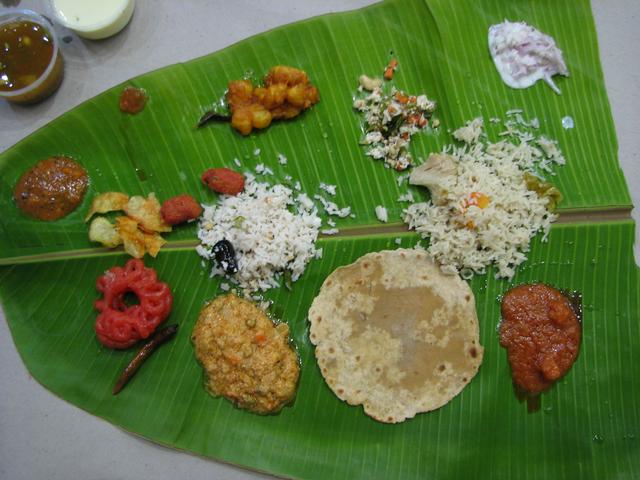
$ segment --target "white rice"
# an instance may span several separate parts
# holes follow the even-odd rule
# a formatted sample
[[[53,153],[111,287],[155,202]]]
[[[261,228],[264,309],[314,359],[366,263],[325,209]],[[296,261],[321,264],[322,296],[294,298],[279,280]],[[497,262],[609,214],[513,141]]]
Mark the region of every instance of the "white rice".
[[[255,170],[256,173],[262,175],[273,175],[273,170],[261,163],[256,165]]]
[[[496,277],[511,279],[518,265],[526,260],[531,238],[541,230],[545,242],[551,224],[558,216],[547,210],[548,199],[539,197],[535,192],[528,190],[523,175],[525,171],[550,170],[551,164],[564,164],[564,159],[555,142],[542,137],[536,140],[530,133],[513,130],[508,134],[516,143],[503,140],[494,143],[482,139],[482,122],[477,118],[455,133],[454,137],[466,143],[461,146],[448,145],[443,151],[453,156],[456,162],[456,174],[442,177],[439,187],[443,190],[435,205],[432,201],[412,204],[404,212],[404,221],[430,241],[428,252],[437,259],[445,273],[459,273],[468,279],[473,273],[482,274],[491,263],[496,265]],[[481,193],[489,198],[489,204],[483,209],[469,201],[473,192]],[[511,115],[520,113],[512,110]]]
[[[409,191],[404,194],[400,195],[397,200],[397,202],[403,203],[401,202],[412,202],[415,200],[411,191]]]
[[[336,203],[330,201],[326,199],[320,195],[314,195],[314,199],[320,201],[326,213],[329,215],[337,216],[343,218],[351,215],[351,208],[349,207],[339,208]]]
[[[468,144],[472,144],[478,142],[479,138],[482,133],[483,125],[483,119],[479,117],[466,123],[466,125],[460,128],[453,133],[454,138],[458,140]]]
[[[388,214],[387,209],[383,206],[379,205],[375,207],[375,212],[377,219],[381,222],[386,223],[388,220]]]
[[[398,175],[398,176],[396,179],[398,186],[399,186],[403,185],[401,184],[407,181],[409,177],[409,174],[400,174],[402,175]]]
[[[330,195],[335,196],[337,187],[336,185],[331,185],[321,182],[319,186],[320,189],[324,191]]]
[[[310,260],[323,254],[314,246],[322,223],[315,205],[303,192],[295,197],[291,189],[280,184],[272,185],[258,182],[252,174],[245,173],[245,190],[236,196],[221,195],[217,204],[205,206],[199,225],[198,236],[201,243],[197,248],[198,254],[212,262],[211,274],[223,276],[243,289],[245,293],[279,287],[281,275],[287,270],[291,272],[291,280],[295,281],[301,276]],[[219,268],[212,252],[213,246],[222,239],[229,240],[236,252],[239,273],[229,275]]]

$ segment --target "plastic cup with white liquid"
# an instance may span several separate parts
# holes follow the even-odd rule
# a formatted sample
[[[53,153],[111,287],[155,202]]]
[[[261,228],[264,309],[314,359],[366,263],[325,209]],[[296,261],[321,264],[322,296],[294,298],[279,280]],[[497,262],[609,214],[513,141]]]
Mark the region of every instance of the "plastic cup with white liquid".
[[[51,0],[51,4],[58,21],[66,27],[74,31],[77,35],[89,39],[102,39],[114,35],[124,28],[130,20],[135,6],[135,0]]]

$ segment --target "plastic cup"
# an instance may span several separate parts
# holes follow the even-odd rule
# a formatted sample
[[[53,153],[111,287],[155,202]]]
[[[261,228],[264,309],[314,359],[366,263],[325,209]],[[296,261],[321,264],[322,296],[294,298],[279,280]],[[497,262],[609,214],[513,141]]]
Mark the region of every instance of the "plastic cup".
[[[14,9],[10,9],[0,13],[0,29],[8,24],[16,22],[25,21],[33,22],[45,29],[51,39],[53,46],[53,51],[47,67],[34,82],[18,90],[0,91],[0,96],[11,103],[26,104],[35,103],[45,99],[58,89],[62,80],[64,68],[58,41],[51,22],[41,15],[31,10]]]
[[[10,23],[22,21],[30,21],[40,26],[46,30],[52,40],[53,50],[51,58],[47,67],[34,82],[20,89],[16,90],[0,91],[0,97],[10,102],[18,104],[31,104],[43,100],[52,94],[58,89],[63,77],[63,60],[62,55],[59,49],[59,43],[51,22],[43,16],[31,10],[19,9],[8,9],[0,14],[0,28]]]
[[[114,35],[124,28],[131,19],[135,6],[135,0],[50,0],[52,8],[55,13],[57,21],[80,36],[89,39],[102,39]]]

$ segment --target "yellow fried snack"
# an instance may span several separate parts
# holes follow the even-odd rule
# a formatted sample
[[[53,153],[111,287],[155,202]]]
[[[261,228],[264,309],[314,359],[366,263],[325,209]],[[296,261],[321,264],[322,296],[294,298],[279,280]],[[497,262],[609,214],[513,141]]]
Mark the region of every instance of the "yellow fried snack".
[[[116,226],[104,217],[96,217],[91,223],[89,229],[89,239],[92,241],[102,243],[105,247],[112,248],[122,244],[122,239],[118,233]]]
[[[138,222],[126,216],[121,216],[116,218],[116,229],[123,241],[125,251],[135,258],[142,258],[146,251],[145,235],[138,227]]]
[[[92,201],[90,208],[85,218],[86,223],[94,214],[98,213],[102,214],[113,211],[120,211],[124,209],[129,199],[129,195],[119,192],[106,192],[96,196]]]
[[[106,192],[95,197],[85,221],[89,219],[96,213],[103,213],[120,210],[124,211],[127,215],[117,217],[115,226],[106,217],[97,217],[91,222],[89,230],[89,240],[101,243],[104,247],[113,248],[124,243],[124,249],[127,253],[136,258],[142,258],[147,251],[154,258],[166,241],[160,236],[160,232],[168,232],[172,230],[171,226],[164,222],[161,215],[161,206],[154,193],[150,193],[147,198],[140,196],[130,197],[124,193],[116,192]]]
[[[125,213],[140,224],[140,228],[149,233],[160,232],[168,232],[172,230],[171,226],[167,225],[163,220],[160,211],[162,207],[152,191],[146,199],[141,196],[134,196],[129,199],[124,209]]]
[[[261,129],[268,127],[273,119],[289,119],[298,115],[301,111],[310,107],[319,101],[319,93],[317,88],[311,84],[306,72],[292,67],[284,66],[274,66],[265,77],[265,86],[254,87],[250,80],[241,80],[229,82],[227,100],[232,114],[231,125],[243,135],[248,135],[254,128]]]
[[[160,235],[159,233],[143,233],[144,237],[145,248],[148,253],[155,258],[161,248],[166,242]]]

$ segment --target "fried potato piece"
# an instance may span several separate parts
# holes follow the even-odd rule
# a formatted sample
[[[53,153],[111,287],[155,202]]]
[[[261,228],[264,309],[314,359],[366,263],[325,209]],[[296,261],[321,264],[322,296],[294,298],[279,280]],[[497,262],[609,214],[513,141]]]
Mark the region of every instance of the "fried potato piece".
[[[287,116],[280,117],[277,113],[272,111],[274,118],[291,118],[292,109],[287,107],[297,108],[299,112],[310,107],[319,101],[319,92],[317,88],[311,84],[306,72],[291,67],[283,66],[276,66],[271,69],[267,77],[265,82],[269,89],[276,85],[280,85],[284,84],[287,86],[286,97],[286,102],[282,105],[281,111],[286,112]]]
[[[258,87],[252,92],[258,102],[267,109],[272,109],[281,104],[287,99],[287,84],[274,84],[267,87]]]
[[[142,258],[146,251],[146,246],[145,235],[138,227],[138,222],[126,216],[121,216],[116,218],[116,229],[123,241],[125,251],[135,258]]]
[[[113,248],[123,243],[115,225],[110,222],[104,217],[96,217],[91,223],[89,229],[89,237],[90,241],[101,243],[104,247]]]
[[[144,237],[145,248],[148,253],[155,258],[163,245],[167,243],[160,235],[159,233],[143,233]]]
[[[275,84],[284,84],[288,87],[300,84],[305,84],[309,82],[306,72],[292,67],[279,65],[271,68],[265,79],[265,83],[267,86]]]
[[[317,88],[311,84],[306,72],[292,67],[284,66],[276,66],[271,69],[265,78],[265,86],[254,87],[249,80],[243,80],[233,81],[228,84],[227,101],[232,112],[231,125],[243,135],[249,135],[254,128],[261,129],[268,127],[274,119],[289,119],[296,116],[319,101],[319,93]]]
[[[129,196],[127,194],[119,192],[106,192],[96,196],[92,201],[90,208],[85,218],[86,223],[94,214],[98,213],[102,214],[113,211],[123,211],[129,200]]]
[[[141,228],[147,233],[162,232],[170,232],[173,228],[164,222],[161,215],[161,205],[152,191],[146,199],[141,196],[134,196],[129,199],[124,209],[127,216],[139,223]]]
[[[85,220],[88,221],[94,214],[120,210],[124,211],[127,215],[117,217],[115,226],[106,217],[98,217],[91,222],[89,230],[89,239],[110,248],[123,244],[126,252],[135,258],[142,258],[147,251],[154,258],[166,241],[160,236],[160,232],[168,232],[172,230],[171,226],[165,223],[161,215],[161,206],[154,193],[150,193],[147,198],[140,196],[130,197],[124,193],[116,192],[106,192],[95,197]]]

